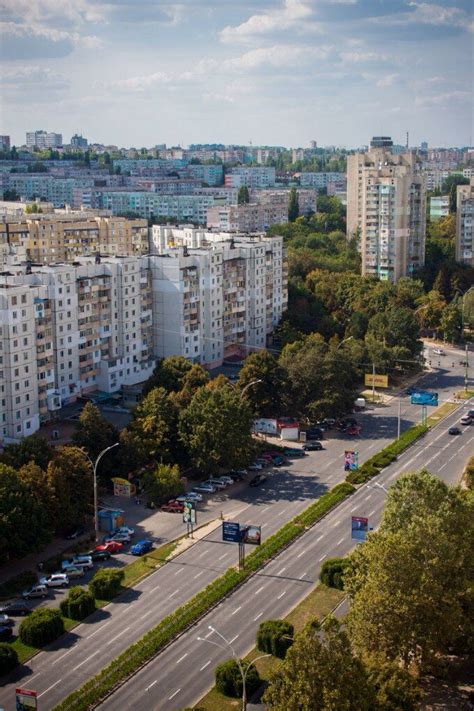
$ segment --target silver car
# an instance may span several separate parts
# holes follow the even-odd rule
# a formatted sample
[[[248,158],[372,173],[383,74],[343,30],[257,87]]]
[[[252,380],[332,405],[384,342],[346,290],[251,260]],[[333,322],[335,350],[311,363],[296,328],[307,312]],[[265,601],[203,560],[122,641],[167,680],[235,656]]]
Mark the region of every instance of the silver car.
[[[48,577],[44,577],[40,579],[40,583],[48,587],[67,587],[69,584],[69,579],[67,574],[63,573],[54,573]]]
[[[22,593],[23,599],[42,598],[46,598],[48,595],[48,588],[43,584],[35,584],[30,588]]]

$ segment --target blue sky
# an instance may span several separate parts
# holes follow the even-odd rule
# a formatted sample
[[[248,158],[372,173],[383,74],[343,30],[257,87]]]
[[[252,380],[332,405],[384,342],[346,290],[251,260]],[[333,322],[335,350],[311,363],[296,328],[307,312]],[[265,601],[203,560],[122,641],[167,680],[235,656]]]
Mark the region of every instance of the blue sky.
[[[360,146],[374,134],[388,134],[403,143],[408,129],[412,145],[427,139],[432,146],[472,144],[472,81],[473,21],[471,0],[440,0],[436,3],[407,0],[183,0],[176,2],[145,0],[0,0],[1,17],[0,66],[1,94],[0,133],[10,134],[16,144],[24,143],[24,131],[40,128],[63,133],[65,141],[77,130],[93,141],[140,147],[159,143],[224,142],[305,146],[313,139],[320,145]]]

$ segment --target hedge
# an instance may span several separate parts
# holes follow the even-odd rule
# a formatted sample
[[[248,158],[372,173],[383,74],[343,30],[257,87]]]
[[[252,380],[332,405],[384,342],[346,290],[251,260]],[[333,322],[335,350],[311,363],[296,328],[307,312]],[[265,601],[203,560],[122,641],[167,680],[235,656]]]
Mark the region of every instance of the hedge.
[[[217,666],[215,670],[215,682],[217,690],[223,695],[235,698],[242,698],[243,685],[241,672],[236,660],[232,659],[228,659]],[[248,671],[246,675],[246,692],[248,697],[253,695],[261,685],[261,680],[257,669],[253,665]],[[241,660],[241,664],[245,669],[249,667],[249,662]]]
[[[278,619],[276,620],[267,620],[261,623],[258,630],[256,638],[256,646],[259,651],[266,652],[278,658],[284,659],[287,651],[293,642],[294,629],[293,625],[285,620]]]
[[[121,585],[124,578],[124,574],[123,570],[108,568],[103,568],[96,572],[89,584],[89,589],[94,598],[105,600],[110,600],[117,596],[121,589]]]
[[[89,591],[79,586],[75,586],[69,590],[68,596],[60,603],[60,608],[61,612],[64,616],[74,620],[82,620],[94,612],[96,608],[95,599],[94,595]]]
[[[33,647],[43,647],[56,639],[64,633],[64,622],[58,609],[44,608],[38,608],[22,621],[19,630],[19,635],[20,639],[23,643]]]
[[[319,578],[321,582],[327,586],[341,590],[343,590],[343,576],[348,563],[346,558],[331,558],[324,562],[321,569]]]
[[[0,643],[0,676],[6,675],[16,667],[18,663],[18,655],[15,649],[7,643]]]

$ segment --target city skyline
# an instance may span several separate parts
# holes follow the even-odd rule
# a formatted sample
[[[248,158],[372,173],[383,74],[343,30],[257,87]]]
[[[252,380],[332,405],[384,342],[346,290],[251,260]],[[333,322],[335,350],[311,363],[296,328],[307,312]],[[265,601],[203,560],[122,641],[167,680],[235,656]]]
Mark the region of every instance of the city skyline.
[[[94,142],[139,147],[164,142],[170,145],[213,142],[268,145],[303,146],[316,139],[319,145],[362,146],[375,134],[393,135],[395,142],[404,143],[407,129],[413,146],[425,140],[437,147],[472,144],[471,95],[472,15],[467,0],[447,0],[442,4],[392,0],[385,2],[358,0],[252,0],[224,5],[198,0],[156,4],[145,0],[108,3],[97,0],[55,0],[3,0],[2,89],[1,133],[12,135],[12,144],[22,145],[26,132],[39,128],[63,133],[65,140],[78,131]]]

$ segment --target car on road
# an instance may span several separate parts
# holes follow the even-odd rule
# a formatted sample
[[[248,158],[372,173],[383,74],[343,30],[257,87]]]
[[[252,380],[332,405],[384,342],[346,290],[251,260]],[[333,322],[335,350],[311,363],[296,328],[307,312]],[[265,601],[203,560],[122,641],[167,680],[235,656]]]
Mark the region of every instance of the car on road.
[[[433,353],[439,356],[443,356],[445,355],[445,351],[443,349],[439,348],[434,348],[433,351]]]
[[[314,441],[303,445],[303,450],[308,451],[319,451],[323,450],[323,447],[320,441]]]
[[[48,595],[48,588],[43,584],[39,583],[34,585],[33,585],[27,590],[23,591],[22,597],[27,600],[37,598],[46,598]]]
[[[267,477],[262,474],[258,474],[250,480],[249,485],[249,486],[254,487],[260,486],[262,484],[267,481]]]
[[[184,509],[184,504],[175,500],[171,500],[164,504],[160,507],[162,511],[166,512],[175,513],[183,513]]]
[[[114,533],[109,535],[104,538],[104,542],[106,542],[110,541],[122,543],[122,544],[126,544],[130,543],[131,539],[130,535],[124,532],[120,532],[122,533]]]
[[[324,430],[321,428],[310,428],[306,430],[306,437],[307,441],[310,440],[319,440],[324,438]]]
[[[219,490],[223,490],[227,487],[227,483],[225,483],[219,479],[217,477],[216,479],[212,478],[208,480],[204,483],[208,483],[212,486]]]
[[[288,448],[284,450],[284,452],[285,456],[289,458],[302,457],[306,456],[306,452],[302,449],[290,448]]]
[[[229,485],[233,484],[234,482],[232,478],[230,476],[226,475],[223,475],[216,478],[217,481],[222,481],[224,484]]]
[[[75,566],[71,564],[73,563],[69,563],[69,565],[62,569],[62,572],[66,572],[67,575],[69,579],[78,578],[83,577],[85,574],[85,570],[81,567]]]
[[[65,538],[68,540],[73,540],[84,534],[85,534],[85,527],[81,525],[78,525],[73,527],[66,532]]]
[[[134,536],[135,532],[135,530],[134,529],[127,526],[122,526],[117,528],[116,528],[113,533],[114,537],[115,536],[122,534],[128,536],[129,538]]]
[[[10,641],[13,636],[13,632],[11,628],[12,627],[4,626],[0,626],[0,642],[6,642]]]
[[[470,409],[467,414],[468,414],[469,417],[474,418],[474,409]]]
[[[355,425],[351,425],[346,429],[346,433],[353,436],[361,434],[360,433],[361,429],[359,426]]]
[[[97,547],[95,550],[88,552],[88,554],[94,562],[98,562],[110,559],[111,553],[108,549],[104,549],[105,544],[103,544]],[[114,543],[114,545],[121,545],[117,543]]]
[[[21,600],[16,600],[18,601],[13,601],[0,605],[0,615],[15,616],[24,616],[30,614],[32,610],[26,603]]]
[[[139,541],[131,547],[130,551],[132,555],[140,556],[152,550],[153,544],[151,540],[147,539],[144,539]]]
[[[81,570],[86,571],[93,568],[93,562],[90,556],[83,556],[87,559],[81,562],[79,559],[66,560],[61,561],[61,572],[66,573],[70,577],[70,568],[76,568]]]
[[[82,568],[87,571],[87,570],[91,570],[94,566],[94,564],[91,557],[87,555],[80,554],[74,555],[71,561],[72,566]]]
[[[209,484],[207,484],[203,482],[193,487],[193,491],[200,493],[205,493],[209,494],[211,493],[215,493],[216,489],[215,487]]]
[[[47,587],[67,587],[69,584],[69,579],[66,573],[54,573],[47,577],[42,577],[39,583]]]
[[[197,493],[197,492],[190,491],[190,492],[181,495],[177,497],[176,496],[176,501],[182,503],[189,501],[194,502],[200,502],[204,499],[202,495]]]
[[[110,540],[96,546],[94,551],[97,552],[108,553],[109,555],[118,553],[122,551],[123,547],[123,543],[119,541],[114,540]]]
[[[448,433],[450,435],[460,435],[461,433],[461,431],[459,427],[455,426],[449,428]]]
[[[5,614],[1,614],[0,617],[0,626],[6,627],[10,627],[14,625],[14,620],[12,620],[9,616]]]
[[[471,425],[472,421],[472,418],[468,415],[464,415],[460,420],[460,424],[463,425]]]

